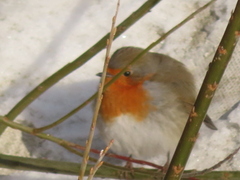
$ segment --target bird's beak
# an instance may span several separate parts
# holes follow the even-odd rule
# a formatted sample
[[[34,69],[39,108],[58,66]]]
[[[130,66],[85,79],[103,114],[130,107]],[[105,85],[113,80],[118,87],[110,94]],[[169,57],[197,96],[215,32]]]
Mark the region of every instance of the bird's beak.
[[[97,72],[96,76],[102,77],[102,72],[98,73]]]
[[[102,77],[103,72],[102,74],[102,72],[98,73],[97,72],[96,76]],[[113,77],[113,75],[112,75],[108,73],[107,72],[106,77],[112,78],[110,77]]]

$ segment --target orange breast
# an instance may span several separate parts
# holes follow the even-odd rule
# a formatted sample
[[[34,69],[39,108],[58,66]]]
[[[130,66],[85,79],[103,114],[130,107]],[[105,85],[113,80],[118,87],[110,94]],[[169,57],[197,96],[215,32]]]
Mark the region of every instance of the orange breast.
[[[109,87],[107,89],[104,93],[102,103],[100,109],[100,113],[102,116],[104,121],[112,121],[114,117],[121,116],[119,115],[126,114],[130,114],[134,116],[136,120],[137,121],[141,121],[145,119],[152,107],[150,106],[149,101],[150,99],[147,93],[143,88],[142,86],[143,82],[133,83],[129,77],[122,76],[117,80]],[[111,78],[107,78],[106,81],[108,82]]]

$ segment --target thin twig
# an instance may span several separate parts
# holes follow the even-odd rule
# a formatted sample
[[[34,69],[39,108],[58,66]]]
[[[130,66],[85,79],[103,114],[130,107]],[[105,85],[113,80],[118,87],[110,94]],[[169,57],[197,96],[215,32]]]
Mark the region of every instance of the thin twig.
[[[103,162],[104,161],[102,161],[104,157],[110,148],[113,142],[113,140],[111,140],[107,147],[99,153],[99,158],[97,162],[95,163],[94,167],[91,168],[90,171],[89,175],[88,180],[92,180],[94,176],[98,169],[102,166]]]
[[[112,157],[114,158],[123,160],[129,162],[138,164],[145,165],[155,168],[162,170],[163,170],[163,166],[158,165],[150,162],[136,159],[128,157],[115,154],[109,153],[107,153],[106,156],[108,157]]]
[[[108,38],[107,43],[106,55],[103,71],[100,84],[99,85],[99,91],[98,89],[96,104],[91,126],[88,139],[86,143],[86,148],[84,152],[83,159],[81,165],[80,172],[78,180],[82,180],[84,176],[89,156],[89,154],[91,147],[94,134],[97,120],[98,114],[100,107],[102,99],[102,95],[104,87],[107,70],[110,58],[110,51],[113,40],[116,32],[116,28],[115,25],[118,12],[120,4],[120,0],[118,0],[115,14],[112,20],[112,24],[110,34],[109,40]]]
[[[186,177],[194,177],[206,174],[207,173],[212,172],[212,171],[217,169],[218,168],[224,163],[227,161],[232,159],[235,154],[237,154],[240,149],[240,147],[239,147],[236,149],[230,154],[222,160],[216,164],[209,168],[205,169],[201,171],[196,172],[188,173],[183,174],[184,179]]]

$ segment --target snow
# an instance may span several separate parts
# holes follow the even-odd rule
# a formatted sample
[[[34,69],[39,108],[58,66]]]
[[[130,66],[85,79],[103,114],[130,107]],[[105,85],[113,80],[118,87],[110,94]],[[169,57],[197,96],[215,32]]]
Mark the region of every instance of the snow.
[[[49,76],[68,63],[72,61],[84,52],[109,31],[112,17],[115,13],[116,1],[82,0],[53,0],[49,1],[25,0],[9,0],[0,2],[0,53],[1,64],[0,69],[0,114],[3,115],[9,112],[13,106],[31,90]],[[185,63],[196,77],[197,86],[200,86],[208,65],[212,58],[224,31],[231,13],[235,6],[237,0],[218,0],[215,4],[196,17],[154,48],[153,51],[167,54]],[[219,130],[214,132],[202,126],[200,136],[190,158],[187,168],[203,169],[211,166],[223,159],[240,145],[240,124],[239,120],[240,114],[240,104],[227,116],[223,116],[233,105],[239,101],[240,81],[237,75],[237,60],[240,56],[240,48],[238,44],[229,67],[210,108],[209,113]],[[34,127],[40,127],[55,121],[83,102],[96,91],[99,78],[95,76],[96,72],[101,72],[105,53],[103,50],[83,66],[72,73],[59,82],[36,100],[24,111],[17,118],[18,122]],[[122,46],[131,46],[146,47],[179,22],[208,1],[186,0],[175,1],[171,0],[163,0],[145,16],[116,40],[113,45],[112,52]],[[50,159],[80,162],[80,158],[52,143],[8,128],[0,138],[0,152],[7,154],[45,158]],[[92,115],[92,109],[90,104],[60,125],[46,132],[61,138],[84,145],[88,132]],[[0,169],[0,179],[6,180],[17,179],[31,180],[46,179],[77,179],[76,176],[55,175],[46,173],[11,171],[4,169]],[[118,16],[117,23],[122,21],[142,4],[145,0],[132,1],[122,0]],[[240,152],[229,163],[225,163],[219,170],[240,170]],[[100,149],[104,146],[96,131],[93,148]],[[157,158],[152,161],[159,163],[159,159]]]

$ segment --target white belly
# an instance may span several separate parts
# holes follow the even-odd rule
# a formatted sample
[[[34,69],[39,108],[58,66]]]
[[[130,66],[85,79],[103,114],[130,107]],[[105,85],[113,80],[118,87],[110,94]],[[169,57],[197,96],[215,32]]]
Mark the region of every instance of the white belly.
[[[165,155],[168,152],[173,153],[175,149],[182,132],[184,126],[188,116],[184,112],[176,117],[174,112],[167,112],[163,114],[152,113],[149,117],[143,121],[135,121],[131,115],[125,115],[114,118],[114,122],[108,122],[106,123],[101,120],[101,117],[99,117],[98,122],[98,126],[101,134],[106,143],[113,139],[114,142],[111,148],[115,153],[122,155],[128,156],[132,155],[133,158],[144,159],[153,157],[161,154]],[[163,115],[168,113],[168,116]],[[176,118],[173,120],[169,119]]]

